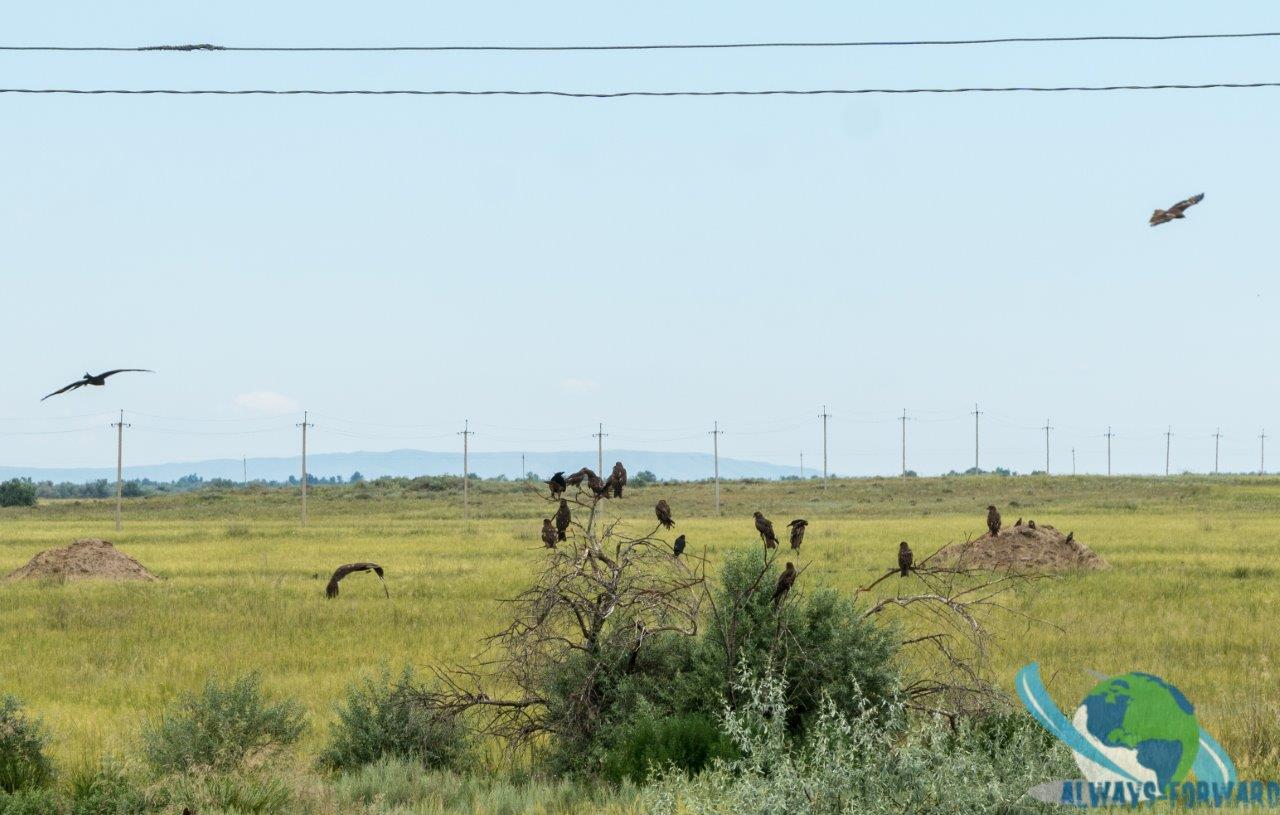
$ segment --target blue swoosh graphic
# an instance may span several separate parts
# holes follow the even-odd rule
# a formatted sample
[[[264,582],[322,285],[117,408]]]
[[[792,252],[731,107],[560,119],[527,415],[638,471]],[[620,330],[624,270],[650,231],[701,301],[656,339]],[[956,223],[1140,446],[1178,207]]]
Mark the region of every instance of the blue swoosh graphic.
[[[1032,663],[1020,669],[1015,680],[1016,691],[1028,711],[1043,727],[1078,754],[1132,782],[1139,781],[1094,747],[1066,718],[1056,706],[1044,687],[1040,677],[1038,663]],[[1209,736],[1201,731],[1202,743]],[[1195,766],[1199,767],[1200,757],[1198,753]],[[1226,754],[1218,749],[1224,759]],[[1230,769],[1234,775],[1234,767]],[[1197,779],[1201,777],[1197,771]]]
[[[1200,748],[1194,761],[1192,768],[1197,780],[1213,783],[1230,784],[1236,781],[1236,768],[1224,749],[1219,745],[1207,731],[1201,728],[1199,732]]]

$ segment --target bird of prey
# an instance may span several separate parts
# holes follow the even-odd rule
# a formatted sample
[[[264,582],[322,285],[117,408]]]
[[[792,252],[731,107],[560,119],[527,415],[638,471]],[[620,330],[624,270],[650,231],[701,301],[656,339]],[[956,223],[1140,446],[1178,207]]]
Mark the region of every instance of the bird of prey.
[[[777,582],[775,590],[772,597],[773,605],[778,605],[791,589],[797,577],[797,573],[792,562],[787,562],[784,570]]]
[[[678,558],[683,552],[686,546],[686,540],[685,535],[682,534],[676,538],[673,544],[673,556]]]
[[[992,537],[998,536],[1002,524],[1000,513],[994,505],[988,505],[987,525]]]
[[[1015,523],[1014,525],[1015,527],[1019,527],[1023,525],[1023,521],[1021,517],[1019,517]]]
[[[541,531],[541,538],[547,548],[555,548],[558,538],[557,529],[553,526],[552,519],[543,519],[543,525]]]
[[[567,500],[562,498],[559,503],[559,507],[554,517],[557,536],[557,541],[566,541],[566,531],[570,525],[571,521],[571,515]]]
[[[675,524],[671,514],[671,509],[668,503],[665,499],[660,499],[655,506],[655,514],[661,525],[667,529],[673,528]]]
[[[584,479],[590,474],[595,474],[587,467],[583,467],[578,471],[565,478],[566,484],[572,486],[580,486]]]
[[[105,386],[107,378],[122,372],[155,372],[148,369],[115,369],[95,375],[86,372],[82,379],[73,382],[43,397],[41,402],[53,396],[86,386]]]
[[[906,577],[913,566],[914,558],[913,552],[906,541],[901,541],[898,554],[898,565],[900,572],[900,576]]]
[[[790,528],[790,545],[793,550],[798,550],[801,546],[808,522],[803,519],[794,519],[788,525]]]
[[[567,484],[563,471],[557,471],[549,480],[545,482],[549,488],[553,498],[557,498],[563,493],[566,488]]]
[[[592,493],[598,498],[606,496],[610,488],[610,484],[599,477],[595,472],[588,469],[586,475],[587,484]]]
[[[759,510],[753,513],[755,520],[755,526],[764,542],[765,548],[776,548],[778,543],[772,523],[769,519],[765,518]]]
[[[1065,540],[1066,543],[1074,543],[1074,532],[1070,531],[1067,536]]]
[[[383,585],[385,595],[389,598],[389,593],[385,583],[383,566],[370,562],[358,562],[340,566],[335,570],[326,587],[326,596],[331,599],[339,596],[339,582],[349,574],[355,572],[374,572]]]
[[[623,495],[623,489],[627,482],[627,472],[622,462],[618,461],[614,465],[610,476],[608,480],[608,484],[612,489],[612,494],[614,498],[621,498]]]
[[[1033,530],[1037,528],[1036,524],[1033,520],[1029,520],[1027,524],[1029,528]]]
[[[1185,219],[1185,210],[1204,199],[1204,194],[1200,193],[1177,203],[1167,210],[1155,209],[1149,221],[1149,226],[1153,227],[1177,219]]]

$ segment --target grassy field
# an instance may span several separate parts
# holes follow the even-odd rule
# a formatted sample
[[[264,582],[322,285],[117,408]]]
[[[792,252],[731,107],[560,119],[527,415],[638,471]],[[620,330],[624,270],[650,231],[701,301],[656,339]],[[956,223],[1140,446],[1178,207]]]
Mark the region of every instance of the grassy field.
[[[503,623],[501,602],[531,580],[540,558],[538,532],[545,505],[513,486],[485,483],[473,492],[470,523],[463,520],[459,495],[447,492],[345,487],[312,491],[310,525],[299,527],[297,494],[282,491],[210,492],[127,501],[123,532],[114,532],[109,502],[48,502],[33,510],[0,509],[0,574],[18,567],[38,551],[82,537],[108,538],[164,579],[157,584],[0,584],[0,691],[16,694],[51,727],[55,758],[76,763],[106,752],[128,755],[141,724],[181,691],[198,688],[208,677],[260,671],[269,690],[301,699],[313,724],[299,751],[314,754],[345,685],[380,664],[469,662],[481,637]],[[1050,691],[1065,710],[1095,682],[1086,672],[1152,671],[1181,687],[1247,777],[1280,777],[1280,705],[1274,661],[1280,641],[1276,562],[1280,555],[1280,479],[1244,478],[988,478],[834,481],[825,492],[817,482],[725,484],[721,517],[714,517],[710,484],[655,485],[633,490],[609,509],[649,525],[655,499],[666,497],[693,550],[705,550],[713,564],[730,548],[758,545],[750,513],[759,508],[781,525],[794,516],[811,520],[801,561],[811,565],[801,581],[851,590],[893,565],[898,540],[908,539],[919,555],[983,530],[986,504],[998,503],[1009,521],[1020,515],[1071,530],[1113,565],[1110,570],[1037,583],[1020,591],[1013,607],[1052,626],[1008,616],[999,622],[998,675],[1010,689],[1015,669],[1038,660]],[[339,602],[326,601],[322,587],[334,565],[370,559],[387,566],[391,600],[368,574],[348,577]],[[901,590],[897,579],[881,584],[886,593]]]

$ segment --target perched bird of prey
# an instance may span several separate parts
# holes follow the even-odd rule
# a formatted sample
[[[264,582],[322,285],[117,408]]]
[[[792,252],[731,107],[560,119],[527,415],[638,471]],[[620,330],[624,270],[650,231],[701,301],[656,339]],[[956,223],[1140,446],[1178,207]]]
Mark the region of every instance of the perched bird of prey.
[[[671,514],[671,510],[668,502],[664,499],[660,499],[655,506],[655,514],[661,525],[667,529],[673,528],[675,524]]]
[[[765,518],[759,510],[753,513],[755,520],[755,526],[764,542],[765,548],[776,548],[778,543],[772,523],[769,519]]]
[[[558,534],[556,529],[553,525],[551,519],[543,519],[543,525],[541,531],[541,538],[547,548],[555,548],[558,538]]]
[[[623,489],[627,482],[627,472],[621,461],[617,461],[614,465],[610,476],[608,480],[608,484],[612,489],[612,494],[614,498],[621,498],[623,495]]]
[[[788,525],[790,528],[790,545],[793,550],[798,550],[801,546],[808,522],[803,519],[797,519],[791,521]]]
[[[914,558],[913,552],[906,541],[902,541],[899,546],[898,559],[898,565],[900,572],[900,576],[906,577],[913,566]]]
[[[559,507],[554,517],[557,536],[557,541],[566,541],[566,531],[570,525],[571,521],[571,515],[567,500],[562,498],[559,503]]]
[[[148,369],[115,369],[95,375],[86,372],[82,379],[71,383],[43,397],[41,402],[53,396],[86,386],[105,386],[107,378],[122,372],[155,372]]]
[[[682,554],[686,547],[686,539],[684,534],[682,534],[676,538],[673,544],[673,556],[678,557]]]
[[[797,573],[792,562],[787,562],[784,570],[777,582],[772,598],[774,605],[778,605],[791,589],[797,577]]]
[[[549,480],[545,482],[549,488],[553,498],[557,498],[565,491],[567,484],[563,471],[557,471]]]
[[[1074,542],[1074,531],[1069,532],[1065,541],[1066,543],[1070,543]]]
[[[592,493],[597,497],[606,496],[611,486],[598,476],[595,472],[588,469],[586,476],[587,484]]]
[[[1153,227],[1173,220],[1185,218],[1185,210],[1204,199],[1204,194],[1200,193],[1177,203],[1167,210],[1155,209],[1149,221],[1149,225]]]
[[[566,484],[573,486],[580,486],[584,479],[590,474],[594,474],[592,470],[587,467],[583,467],[578,471],[565,478]]]
[[[349,574],[355,572],[374,572],[383,585],[385,595],[389,598],[389,592],[386,586],[384,576],[384,570],[380,565],[370,562],[358,562],[340,566],[335,570],[326,587],[326,596],[331,599],[339,596],[339,582]]]
[[[1000,513],[994,505],[988,505],[987,524],[991,536],[996,537],[1000,531],[1002,523]]]
[[[1015,523],[1014,525],[1015,527],[1019,527],[1023,525],[1023,521],[1021,517],[1019,517]]]
[[[1032,520],[1028,520],[1028,527],[1033,530],[1037,528],[1036,523]]]

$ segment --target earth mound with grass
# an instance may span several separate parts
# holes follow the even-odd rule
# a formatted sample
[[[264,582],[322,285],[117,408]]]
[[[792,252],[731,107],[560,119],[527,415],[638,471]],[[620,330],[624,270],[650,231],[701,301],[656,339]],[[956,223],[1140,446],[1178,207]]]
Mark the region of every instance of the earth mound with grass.
[[[158,578],[132,557],[116,549],[110,542],[97,539],[80,539],[65,547],[49,549],[37,554],[23,566],[8,574],[5,580],[50,580],[60,582],[85,579],[154,581]]]
[[[1023,525],[1004,528],[996,537],[988,534],[974,540],[949,545],[938,552],[932,559],[933,564],[946,567],[1000,571],[1054,573],[1081,570],[1097,570],[1109,568],[1105,560],[1077,539],[1068,540],[1068,535],[1047,524],[1034,527]]]

